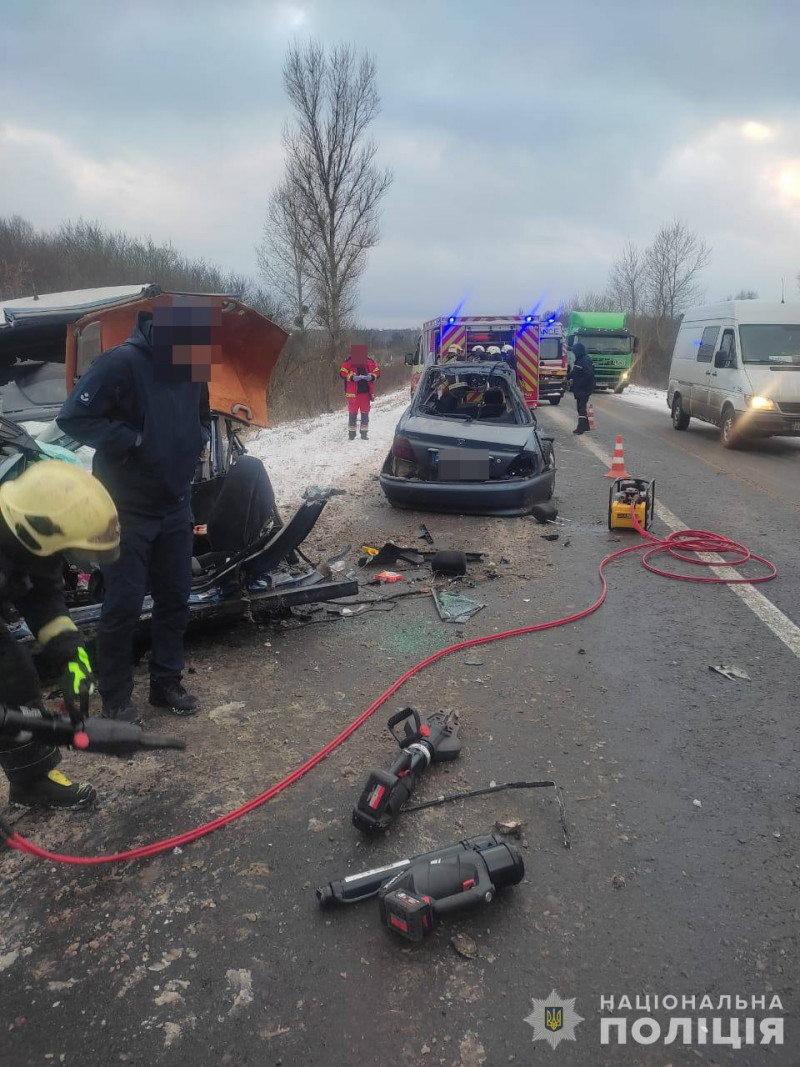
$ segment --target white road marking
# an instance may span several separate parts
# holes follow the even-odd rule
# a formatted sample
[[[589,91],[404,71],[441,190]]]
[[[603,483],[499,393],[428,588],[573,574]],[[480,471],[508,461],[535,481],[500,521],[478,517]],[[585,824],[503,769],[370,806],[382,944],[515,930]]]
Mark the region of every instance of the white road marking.
[[[800,628],[765,596],[761,592],[758,587],[749,585],[730,584],[726,586],[763,622],[765,626],[796,655],[800,659]],[[690,528],[664,504],[657,500],[654,509],[659,517],[672,531]],[[613,456],[585,434],[579,438],[581,444],[586,448],[610,470]],[[739,573],[732,567],[714,567],[714,573],[718,576],[729,580],[740,577]],[[565,426],[569,425],[569,417],[563,412],[550,411],[547,413]],[[701,557],[709,562],[717,562],[722,558],[716,554],[707,553]]]

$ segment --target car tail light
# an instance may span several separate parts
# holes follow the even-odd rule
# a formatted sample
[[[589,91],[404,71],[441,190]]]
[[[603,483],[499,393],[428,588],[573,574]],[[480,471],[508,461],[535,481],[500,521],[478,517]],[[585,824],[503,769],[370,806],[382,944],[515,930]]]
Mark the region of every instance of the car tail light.
[[[395,458],[409,460],[415,460],[414,452],[410,442],[405,436],[395,435],[392,447],[392,453]]]

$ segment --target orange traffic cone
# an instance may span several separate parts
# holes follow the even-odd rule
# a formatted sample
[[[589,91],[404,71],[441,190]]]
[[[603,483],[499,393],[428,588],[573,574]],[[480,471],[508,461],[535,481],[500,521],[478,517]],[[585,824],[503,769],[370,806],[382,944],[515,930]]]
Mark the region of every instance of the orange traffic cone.
[[[589,429],[593,431],[596,427],[593,406],[590,401],[587,405],[587,416],[589,425]]]
[[[629,478],[630,476],[625,467],[622,435],[617,434],[616,439],[611,468],[604,476],[608,478],[616,479],[621,478]]]

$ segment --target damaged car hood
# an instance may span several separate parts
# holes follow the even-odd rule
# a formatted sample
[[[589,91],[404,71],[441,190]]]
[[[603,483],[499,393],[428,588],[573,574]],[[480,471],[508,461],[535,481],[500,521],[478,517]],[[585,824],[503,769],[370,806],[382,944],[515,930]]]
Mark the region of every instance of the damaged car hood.
[[[208,390],[212,410],[250,425],[266,427],[268,423],[267,393],[270,377],[289,335],[278,325],[232,296],[202,294],[204,299],[220,307],[222,327],[222,362],[213,366]],[[161,293],[121,305],[96,310],[78,320],[68,332],[66,351],[66,380],[68,390],[100,353],[123,343],[133,331],[138,313],[169,302],[172,296],[189,294]]]

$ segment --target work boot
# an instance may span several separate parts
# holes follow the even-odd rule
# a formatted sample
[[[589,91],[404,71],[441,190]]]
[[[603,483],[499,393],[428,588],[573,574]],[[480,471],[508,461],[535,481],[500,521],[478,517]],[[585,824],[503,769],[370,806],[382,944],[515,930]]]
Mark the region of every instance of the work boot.
[[[145,723],[142,714],[136,706],[130,702],[119,706],[115,706],[108,704],[104,701],[102,706],[101,717],[132,725],[141,726]]]
[[[590,429],[589,421],[587,416],[579,416],[578,424],[575,430],[573,430],[573,434],[582,434],[589,431]]]
[[[13,806],[33,806],[51,809],[59,808],[66,809],[83,809],[91,805],[96,800],[96,791],[90,783],[73,783],[59,770],[53,769],[43,776],[22,782],[11,782],[9,800]]]
[[[356,430],[354,429],[348,431],[348,437],[349,441],[353,441],[356,440]]]
[[[196,713],[198,705],[197,699],[189,694],[178,680],[156,681],[151,679],[150,686],[149,701],[152,706],[166,708],[179,717],[190,716]]]
[[[368,440],[368,430],[366,429],[361,429],[360,434],[361,439],[364,440]]]

